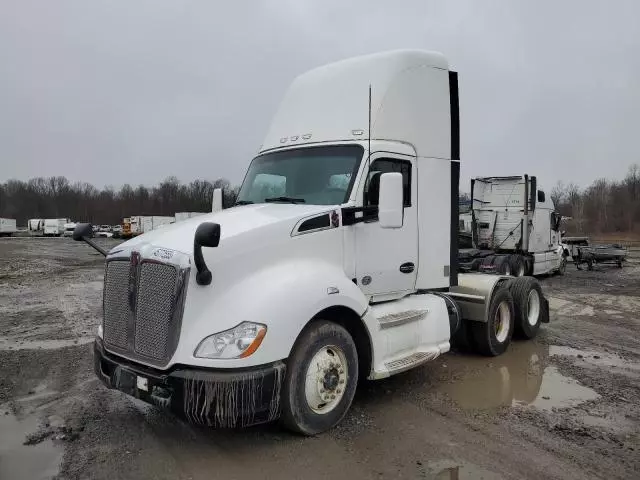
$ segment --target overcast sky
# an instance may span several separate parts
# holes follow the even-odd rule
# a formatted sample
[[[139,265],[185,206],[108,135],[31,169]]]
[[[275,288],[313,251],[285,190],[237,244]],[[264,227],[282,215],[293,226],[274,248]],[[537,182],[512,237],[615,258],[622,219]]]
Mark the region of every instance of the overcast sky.
[[[225,177],[237,184],[260,144],[283,93],[294,76],[310,68],[345,57],[387,49],[416,48],[442,51],[460,74],[463,178],[477,175],[536,174],[549,186],[559,179],[585,186],[597,177],[622,178],[631,163],[639,162],[638,141],[640,134],[640,1],[587,1],[377,1],[369,0],[179,1],[3,0],[0,4],[0,180],[58,175],[99,185],[153,184],[172,174],[184,181]]]

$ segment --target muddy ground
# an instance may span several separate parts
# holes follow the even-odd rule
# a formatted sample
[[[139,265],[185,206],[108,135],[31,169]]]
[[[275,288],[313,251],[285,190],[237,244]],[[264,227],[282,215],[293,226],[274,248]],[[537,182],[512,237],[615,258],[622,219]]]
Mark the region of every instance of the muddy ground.
[[[552,319],[534,342],[514,342],[506,354],[492,359],[454,352],[411,372],[360,387],[348,417],[337,429],[315,438],[300,438],[271,425],[236,431],[214,431],[191,426],[102,385],[93,377],[91,341],[100,319],[102,258],[88,247],[67,239],[0,239],[0,479],[80,478],[103,479],[171,479],[346,478],[531,479],[640,478],[640,259],[631,260],[622,270],[607,265],[580,272],[570,265],[566,276],[541,279],[552,306]]]

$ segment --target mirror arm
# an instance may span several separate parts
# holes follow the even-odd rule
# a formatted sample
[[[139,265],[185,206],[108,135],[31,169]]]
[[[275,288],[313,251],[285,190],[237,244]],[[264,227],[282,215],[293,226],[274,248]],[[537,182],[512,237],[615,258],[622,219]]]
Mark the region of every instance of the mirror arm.
[[[369,221],[377,220],[378,210],[378,206],[372,206],[350,207],[344,207],[341,209],[342,215],[342,224],[346,226],[364,222]],[[361,212],[364,214],[360,217],[356,217],[356,213]]]
[[[84,235],[81,239],[100,253],[104,256],[106,257],[109,253],[104,249],[98,245],[92,240],[89,238],[85,236]]]

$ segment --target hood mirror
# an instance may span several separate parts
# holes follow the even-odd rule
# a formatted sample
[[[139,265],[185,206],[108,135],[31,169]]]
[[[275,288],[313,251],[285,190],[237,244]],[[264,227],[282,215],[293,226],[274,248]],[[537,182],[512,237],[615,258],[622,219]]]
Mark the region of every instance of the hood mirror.
[[[78,241],[83,241],[90,245],[93,248],[106,257],[108,252],[91,240],[91,237],[93,237],[93,226],[89,223],[78,223],[74,229],[72,236],[73,240]]]
[[[203,222],[197,228],[194,237],[194,261],[197,270],[196,281],[199,285],[209,285],[212,280],[212,274],[207,266],[202,253],[202,247],[214,248],[219,245],[220,237],[220,225],[213,222]],[[215,191],[214,196],[215,199]]]

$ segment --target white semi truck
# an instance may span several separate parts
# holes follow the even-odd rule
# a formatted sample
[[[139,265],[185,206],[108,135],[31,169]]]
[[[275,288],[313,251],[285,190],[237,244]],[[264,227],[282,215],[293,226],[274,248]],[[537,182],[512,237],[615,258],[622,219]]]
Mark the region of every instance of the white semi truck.
[[[531,275],[541,275],[555,273],[564,274],[566,267],[566,252],[561,243],[560,225],[561,215],[555,211],[553,202],[539,185],[536,177],[525,174],[521,176],[479,177],[471,180],[471,198],[470,227],[473,249],[460,249],[460,270],[465,271],[475,271],[494,272],[516,276]]]
[[[441,54],[421,51],[394,51],[349,59],[313,70],[295,79],[279,108],[258,155],[251,162],[234,207],[221,210],[221,191],[215,191],[212,213],[188,219],[136,237],[106,252],[89,238],[90,224],[78,225],[73,238],[86,241],[106,256],[102,321],[94,346],[95,373],[107,386],[178,413],[195,423],[218,427],[238,427],[279,419],[291,430],[312,436],[338,424],[350,407],[359,379],[380,380],[415,367],[448,352],[454,338],[469,342],[479,353],[494,356],[506,351],[514,331],[526,338],[534,338],[542,322],[548,322],[548,304],[536,279],[474,273],[457,275],[459,144],[457,75]]]

